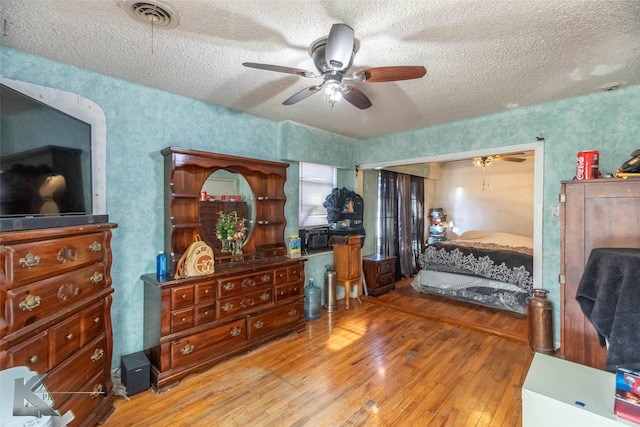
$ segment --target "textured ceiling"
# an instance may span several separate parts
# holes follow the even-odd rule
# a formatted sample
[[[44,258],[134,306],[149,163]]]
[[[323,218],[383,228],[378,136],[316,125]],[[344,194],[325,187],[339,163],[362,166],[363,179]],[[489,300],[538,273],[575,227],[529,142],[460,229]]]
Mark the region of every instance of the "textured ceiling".
[[[5,46],[97,72],[278,121],[288,120],[358,139],[429,126],[554,100],[599,92],[608,86],[640,84],[640,0],[409,0],[381,1],[365,0],[319,1],[215,0],[161,0],[161,5],[178,15],[178,25],[172,29],[161,29],[133,19],[125,10],[132,2],[128,0],[1,0],[3,25],[0,41]],[[422,65],[429,71],[423,79],[388,83],[358,83],[359,88],[373,101],[373,107],[362,111],[343,101],[331,109],[320,93],[289,107],[281,104],[285,99],[319,80],[243,67],[242,62],[266,63],[316,71],[308,50],[313,41],[328,35],[332,23],[346,23],[354,29],[359,48],[351,70],[377,66]]]

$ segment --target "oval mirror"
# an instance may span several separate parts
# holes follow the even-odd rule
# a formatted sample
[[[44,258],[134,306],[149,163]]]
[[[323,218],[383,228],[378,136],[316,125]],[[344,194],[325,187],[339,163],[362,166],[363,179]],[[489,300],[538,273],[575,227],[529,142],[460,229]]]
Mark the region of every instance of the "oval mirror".
[[[241,174],[223,169],[218,169],[209,176],[201,188],[201,198],[199,204],[199,215],[202,237],[212,248],[222,250],[222,244],[216,236],[216,227],[220,211],[226,214],[236,211],[239,218],[245,218],[247,228],[245,242],[251,238],[252,227],[254,220],[255,210],[253,202],[254,198],[250,187],[247,181]]]

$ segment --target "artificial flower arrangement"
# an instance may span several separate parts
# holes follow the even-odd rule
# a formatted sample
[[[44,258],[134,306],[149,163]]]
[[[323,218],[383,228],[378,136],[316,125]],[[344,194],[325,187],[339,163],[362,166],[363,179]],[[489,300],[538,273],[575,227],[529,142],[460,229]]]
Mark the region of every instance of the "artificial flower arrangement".
[[[234,242],[238,240],[242,242],[246,236],[246,219],[239,217],[236,211],[233,211],[227,214],[218,211],[219,219],[216,225],[216,237],[223,242],[226,241]]]

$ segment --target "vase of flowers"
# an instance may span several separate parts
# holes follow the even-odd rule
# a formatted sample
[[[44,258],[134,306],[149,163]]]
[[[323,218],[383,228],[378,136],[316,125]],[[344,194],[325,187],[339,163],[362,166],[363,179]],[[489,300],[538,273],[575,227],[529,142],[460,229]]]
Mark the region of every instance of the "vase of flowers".
[[[239,217],[236,211],[233,211],[227,214],[221,211],[218,213],[219,219],[216,225],[216,237],[222,242],[222,252],[231,253],[233,248],[240,247],[237,250],[241,251],[242,245],[246,236],[246,219]]]

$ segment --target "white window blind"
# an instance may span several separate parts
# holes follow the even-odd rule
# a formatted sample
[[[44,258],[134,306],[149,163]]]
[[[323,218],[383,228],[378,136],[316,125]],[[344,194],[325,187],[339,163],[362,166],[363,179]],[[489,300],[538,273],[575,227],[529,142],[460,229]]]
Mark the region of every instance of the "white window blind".
[[[336,180],[337,172],[335,167],[317,164],[300,162],[299,181],[299,223],[300,227],[305,227],[328,224],[326,208],[322,207],[326,198],[336,186]]]

